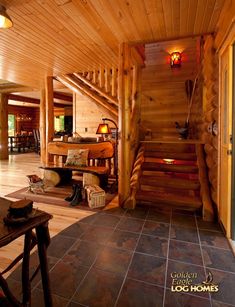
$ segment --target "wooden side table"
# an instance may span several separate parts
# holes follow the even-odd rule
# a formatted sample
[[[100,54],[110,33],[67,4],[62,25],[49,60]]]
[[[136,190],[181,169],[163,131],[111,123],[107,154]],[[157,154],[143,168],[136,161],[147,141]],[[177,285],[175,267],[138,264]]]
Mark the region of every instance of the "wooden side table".
[[[37,245],[40,264],[41,275],[44,297],[45,306],[49,307],[52,306],[52,299],[51,295],[46,251],[50,241],[50,237],[48,227],[48,222],[53,216],[43,211],[33,209],[33,216],[25,222],[10,226],[3,223],[3,218],[7,216],[9,205],[12,203],[4,198],[0,198],[0,248],[10,243],[24,234],[24,249],[22,255],[19,255],[0,275],[0,286],[9,302],[14,306],[31,306],[31,288],[29,276],[29,272],[30,252],[33,247]],[[7,282],[2,275],[14,266],[23,257],[22,268],[22,302],[18,301],[9,288]],[[37,232],[35,236],[33,229]]]

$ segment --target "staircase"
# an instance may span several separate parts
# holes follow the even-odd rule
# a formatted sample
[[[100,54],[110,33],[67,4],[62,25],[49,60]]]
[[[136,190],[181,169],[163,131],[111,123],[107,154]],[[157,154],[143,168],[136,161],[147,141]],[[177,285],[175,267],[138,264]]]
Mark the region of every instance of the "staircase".
[[[136,194],[136,202],[150,202],[154,205],[170,205],[174,207],[181,208],[188,210],[196,210],[202,208],[202,201],[200,193],[199,170],[197,160],[196,149],[194,144],[183,143],[177,142],[179,143],[148,143],[144,144],[144,159],[141,168],[141,174],[139,180],[139,188]]]

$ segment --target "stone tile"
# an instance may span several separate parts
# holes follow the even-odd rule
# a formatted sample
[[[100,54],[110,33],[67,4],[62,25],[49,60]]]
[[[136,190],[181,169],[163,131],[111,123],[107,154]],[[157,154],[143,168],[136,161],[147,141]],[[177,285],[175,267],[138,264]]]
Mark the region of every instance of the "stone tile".
[[[181,214],[177,214],[173,212],[172,215],[172,224],[175,225],[181,226],[190,227],[196,228],[196,224],[195,217],[193,216],[185,215]]]
[[[149,210],[149,214],[148,212],[147,220],[150,220],[159,222],[170,223],[171,213],[171,211],[162,210],[158,209],[154,209],[152,208],[150,209]]]
[[[213,231],[222,232],[221,226],[217,223],[205,221],[203,221],[201,217],[198,217],[197,220],[197,224],[199,229],[201,229]]]
[[[184,294],[184,293],[171,292],[171,290],[167,289],[166,292],[165,298],[165,302],[164,307],[176,307],[174,306],[183,307],[199,307],[197,306],[204,307],[211,307],[210,300],[205,298],[193,296],[193,295]]]
[[[94,223],[92,222],[98,217],[96,216],[100,214],[99,213],[96,213],[89,215],[83,218],[78,222],[88,224]]]
[[[102,213],[107,214],[122,216],[125,214],[126,211],[127,210],[120,207],[112,207],[110,209],[108,205],[102,212]]]
[[[107,245],[111,247],[125,249],[130,250],[134,250],[136,246],[139,236],[138,234],[133,233],[119,230],[115,230],[109,239],[107,243]]]
[[[82,241],[78,241],[68,252],[63,258],[66,261],[75,262],[85,266],[91,266],[93,262],[94,262],[97,255],[103,247],[104,246],[95,242]]]
[[[171,228],[170,238],[173,239],[188,242],[199,244],[198,233],[196,228],[184,227],[183,227],[176,225],[172,225]]]
[[[144,219],[146,218],[148,211],[148,209],[143,207],[136,207],[134,210],[132,209],[127,210],[125,214],[126,216],[135,218]]]
[[[92,225],[107,227],[115,227],[118,223],[120,221],[120,217],[112,215],[103,214],[99,214],[96,218],[92,223]]]
[[[77,239],[87,230],[88,226],[87,224],[83,224],[83,223],[76,222],[62,231],[61,230],[60,235],[62,235],[72,237]]]
[[[34,307],[40,307],[45,306],[44,304],[44,300],[43,291],[37,288],[32,291],[32,298],[31,305]],[[52,298],[53,306],[60,307],[66,307],[68,303],[68,299],[67,301],[66,299],[56,295],[52,295]]]
[[[166,259],[152,256],[135,253],[130,267],[129,269],[128,276],[129,278],[136,279],[142,281],[153,283],[157,285],[163,286],[165,281]]]
[[[144,283],[139,281],[128,279],[125,282],[118,300],[117,307],[142,307],[146,306],[147,307],[151,307],[162,306],[163,296],[164,291],[163,288],[157,286]]]
[[[139,252],[149,254],[155,256],[163,257],[167,257],[168,245],[168,239],[151,236],[143,235],[141,235],[140,239],[137,246],[136,251]]]
[[[78,303],[72,302],[70,302],[68,306],[69,307],[79,307],[80,306],[84,307],[86,305],[82,305]]]
[[[94,265],[97,269],[101,269],[102,270],[111,272],[116,273],[120,275],[125,275],[130,262],[132,257],[132,253],[128,251],[124,250],[107,247],[105,247],[99,254]]]
[[[48,248],[47,253],[48,256],[59,258],[63,257],[66,252],[76,241],[76,239],[74,238],[66,237],[59,234],[57,235],[51,239],[51,242]]]
[[[120,276],[113,273],[103,271],[92,268],[76,292],[73,298],[73,301],[79,303],[83,305],[100,307],[109,306],[113,306],[116,300],[124,278]]]
[[[225,250],[207,246],[202,246],[203,255],[204,261],[206,267],[218,269],[226,271],[235,273],[235,258],[233,254],[230,250]]]
[[[50,276],[51,290],[53,294],[61,296],[67,299],[71,298],[75,292],[79,284],[84,277],[86,273],[87,273],[89,268],[84,266],[81,266],[79,262],[73,261],[75,262],[62,259],[59,263],[57,263],[50,273]],[[40,282],[39,288],[42,289],[42,286]]]
[[[200,239],[202,245],[207,245],[217,247],[219,248],[230,249],[230,247],[228,241],[224,235],[223,234],[223,233],[213,231],[203,230],[200,229],[199,231]]]
[[[185,273],[194,274],[189,276],[192,281],[192,284],[200,284],[204,281],[206,280],[205,271],[204,272],[204,267],[200,266],[193,265],[171,260],[169,258],[168,262],[167,275],[167,280],[166,284],[168,288],[171,288],[174,279],[180,280],[181,278],[177,279],[176,274],[181,273]],[[195,296],[199,296],[207,298],[209,298],[209,294],[208,293],[196,292],[194,294]],[[184,278],[182,279],[188,279],[186,278],[188,277]]]
[[[10,290],[11,288],[11,290],[16,298],[21,301],[22,301],[22,283],[13,279],[9,277],[7,279],[8,286]],[[0,305],[0,306],[5,307],[5,305]],[[12,307],[12,305],[8,305],[11,307]],[[0,288],[1,290],[1,286]]]
[[[193,243],[170,240],[169,253],[169,258],[175,260],[179,260],[183,262],[199,265],[203,265],[202,260],[200,245],[199,244],[195,244]]]
[[[144,225],[144,220],[131,218],[125,216],[124,215],[117,226],[117,229],[119,229],[132,232],[136,232],[138,233],[142,231],[143,223]]]
[[[156,236],[168,238],[169,236],[169,224],[156,222],[147,220],[144,225],[143,232],[143,234],[151,235]]]
[[[217,284],[218,284],[219,290],[219,291],[215,293],[211,293],[211,297],[213,300],[221,302],[227,304],[231,304],[235,305],[235,293],[234,289],[235,281],[235,274],[226,272],[224,272],[212,269],[208,270],[212,273],[213,279],[212,283]],[[216,306],[215,302],[214,305]],[[221,305],[216,304],[219,306]]]
[[[221,302],[213,300],[212,301],[212,307],[228,307],[235,306],[235,305],[228,304]]]
[[[90,225],[86,232],[82,235],[80,239],[90,241],[94,241],[98,243],[104,244],[106,242],[113,232],[113,229],[108,227],[103,227]]]
[[[191,211],[183,209],[177,208],[173,208],[172,211],[173,213],[180,214],[188,215],[195,216],[195,211]]]

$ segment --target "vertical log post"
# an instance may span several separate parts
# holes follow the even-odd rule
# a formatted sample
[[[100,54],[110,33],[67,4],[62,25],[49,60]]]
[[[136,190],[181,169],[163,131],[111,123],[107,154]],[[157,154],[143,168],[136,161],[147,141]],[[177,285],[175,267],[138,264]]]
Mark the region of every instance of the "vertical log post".
[[[8,99],[6,94],[0,94],[0,160],[8,159]]]
[[[46,163],[50,162],[52,161],[52,157],[49,156],[47,147],[49,142],[53,140],[54,132],[54,114],[53,95],[53,77],[49,76],[47,77],[46,78],[45,90],[46,106]]]
[[[131,175],[130,154],[131,149],[130,146],[130,123],[131,103],[130,64],[130,48],[128,44],[124,43],[120,45],[119,54],[119,60],[118,83],[118,90],[119,112],[119,132],[120,136],[118,154],[118,159],[119,163],[118,167],[119,175],[119,205],[122,206],[128,197],[130,193],[130,179]]]
[[[46,141],[46,102],[45,93],[45,89],[43,89],[41,90],[40,103],[40,148],[41,162],[42,164],[46,164],[47,160],[46,147],[47,142]]]
[[[111,94],[114,98],[115,97],[117,96],[117,71],[116,67],[113,67],[112,70],[112,74],[111,87],[111,91],[112,89]]]

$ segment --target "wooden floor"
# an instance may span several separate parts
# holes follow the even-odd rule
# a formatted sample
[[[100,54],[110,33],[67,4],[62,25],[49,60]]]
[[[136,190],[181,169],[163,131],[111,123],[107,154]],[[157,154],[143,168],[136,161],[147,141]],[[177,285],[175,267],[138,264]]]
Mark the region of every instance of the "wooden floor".
[[[9,156],[9,161],[0,161],[0,197],[4,197],[8,194],[27,186],[28,184],[26,175],[35,174],[42,176],[42,172],[39,168],[40,164],[40,156],[34,153],[24,153],[26,154],[21,154]],[[53,215],[53,219],[49,223],[50,234],[52,238],[61,231],[84,217],[95,214],[93,212],[86,210],[79,210],[69,207],[68,208],[39,203],[34,203],[34,206]],[[23,238],[20,238],[7,246],[0,249],[0,270],[4,269],[18,255],[22,252],[23,242]],[[117,197],[109,204],[109,208],[117,205],[118,202]],[[11,200],[16,200],[12,198],[7,198]]]

